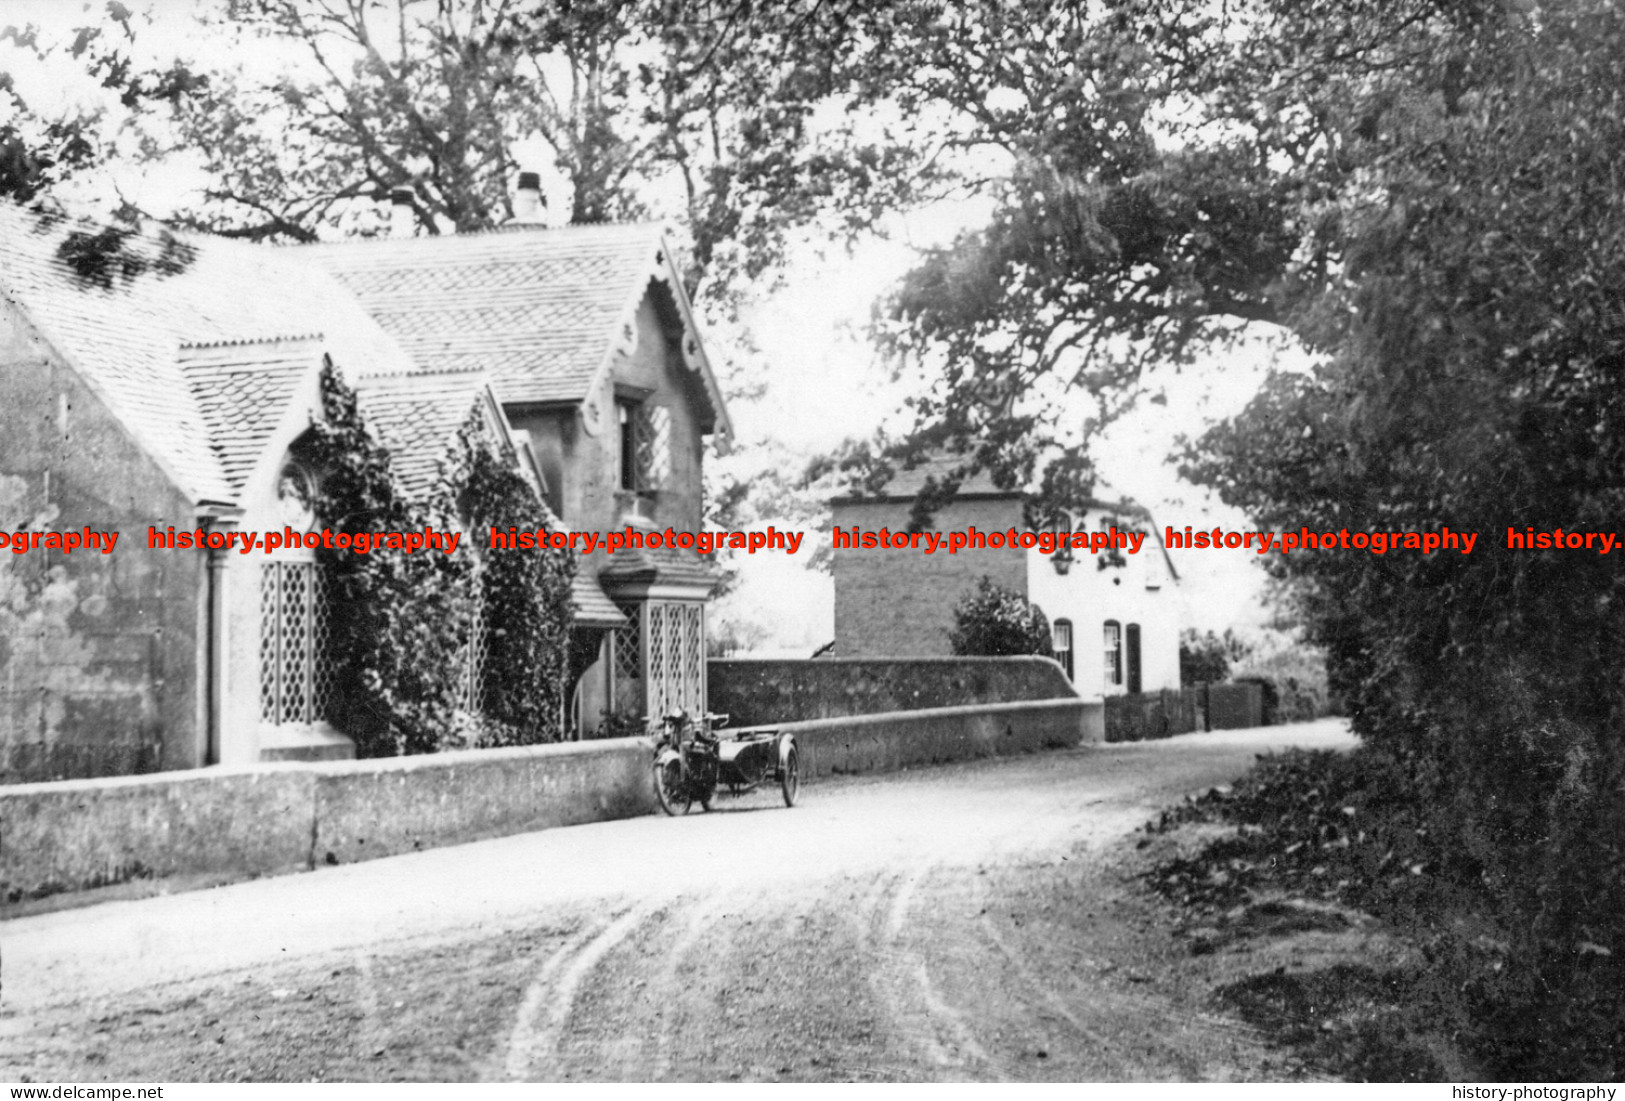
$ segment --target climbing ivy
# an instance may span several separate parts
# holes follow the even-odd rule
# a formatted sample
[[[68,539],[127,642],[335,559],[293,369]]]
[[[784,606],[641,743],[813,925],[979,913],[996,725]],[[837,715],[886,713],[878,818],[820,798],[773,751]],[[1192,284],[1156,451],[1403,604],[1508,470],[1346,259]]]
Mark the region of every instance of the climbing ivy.
[[[325,546],[316,552],[329,599],[329,645],[338,681],[331,721],[355,741],[359,755],[369,757],[433,752],[461,741],[456,704],[473,611],[473,572],[471,555],[376,550],[365,554]],[[413,503],[399,495],[386,451],[366,429],[354,396],[329,363],[320,377],[324,417],[303,439],[299,453],[319,474],[317,513],[334,533],[405,532],[430,524],[446,530],[452,517],[434,503]]]
[[[355,741],[359,756],[415,754],[457,748],[539,743],[559,740],[572,610],[570,600],[575,564],[568,550],[490,551],[485,545],[491,527],[550,532],[557,522],[518,471],[512,450],[495,441],[476,410],[459,429],[450,457],[427,501],[412,501],[399,494],[386,449],[366,429],[354,393],[327,363],[321,377],[324,419],[301,440],[298,456],[318,472],[317,513],[334,533],[406,532],[427,527],[465,532],[454,554],[376,550],[364,555],[336,547],[316,551],[329,598],[329,645],[338,684],[330,720]],[[482,622],[486,652],[473,715],[461,709],[474,629]]]
[[[537,533],[555,530],[557,522],[530,484],[518,472],[511,450],[498,446],[476,410],[459,430],[455,460],[445,477],[473,545],[482,555],[477,581],[483,594],[486,649],[478,702],[482,725],[478,745],[511,745],[556,740],[562,735],[562,717],[572,616],[571,590],[576,564],[570,551],[554,549],[492,549],[487,546],[491,529]]]

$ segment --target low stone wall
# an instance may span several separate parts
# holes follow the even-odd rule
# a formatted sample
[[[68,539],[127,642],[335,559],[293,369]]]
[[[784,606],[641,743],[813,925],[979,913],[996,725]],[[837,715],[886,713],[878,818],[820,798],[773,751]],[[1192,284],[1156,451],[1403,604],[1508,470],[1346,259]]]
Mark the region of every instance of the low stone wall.
[[[225,879],[282,873],[309,867],[312,834],[315,778],[304,767],[279,765],[228,771],[216,769],[13,785],[0,788],[0,908],[66,891],[79,891],[137,879],[211,875]]]
[[[929,709],[778,724],[776,729],[795,734],[804,780],[833,775],[888,771],[914,766],[1099,743],[1104,739],[1103,703],[1074,697],[1069,700],[1047,700]]]
[[[339,864],[548,828],[641,815],[655,809],[651,764],[652,750],[645,738],[625,738],[535,747],[467,751],[314,766],[314,862]]]
[[[771,659],[729,659],[708,661],[708,706],[714,711],[729,713],[732,726],[759,725],[936,708],[1047,699],[1077,699],[1077,693],[1058,663],[1046,657],[852,658],[787,660]]]
[[[17,785],[0,788],[0,911],[41,898],[144,879],[227,882],[557,826],[647,813],[655,808],[648,742],[630,739],[342,762],[271,764],[240,770],[207,769],[140,776]]]
[[[52,896],[150,880],[168,880],[170,887],[195,886],[290,872],[565,825],[652,813],[652,747],[645,738],[624,738],[581,743],[341,762],[269,764],[242,770],[209,769],[141,776],[18,785],[0,788],[0,917],[26,911]],[[804,780],[1100,742],[1104,735],[1104,705],[1076,697],[924,709],[774,725],[796,734]]]

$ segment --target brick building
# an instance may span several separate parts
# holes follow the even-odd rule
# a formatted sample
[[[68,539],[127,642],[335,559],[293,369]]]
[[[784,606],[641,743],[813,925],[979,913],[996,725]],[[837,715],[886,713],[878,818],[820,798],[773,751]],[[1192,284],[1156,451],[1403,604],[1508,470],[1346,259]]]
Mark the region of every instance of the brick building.
[[[1144,536],[1139,553],[1046,555],[1037,549],[1003,546],[927,554],[917,549],[834,549],[835,637],[832,657],[949,655],[954,606],[985,576],[1035,603],[1050,621],[1057,657],[1082,695],[1105,695],[1179,687],[1178,638],[1184,617],[1177,577],[1151,516],[1138,506],[1096,501],[1076,522],[1076,531],[1127,530]],[[834,528],[870,532],[907,530],[910,506],[928,477],[944,478],[957,463],[941,457],[897,473],[878,496],[841,496],[832,501]],[[998,489],[984,472],[965,481],[950,504],[937,512],[929,529],[943,535],[975,529],[983,533],[1025,531],[1023,494]]]

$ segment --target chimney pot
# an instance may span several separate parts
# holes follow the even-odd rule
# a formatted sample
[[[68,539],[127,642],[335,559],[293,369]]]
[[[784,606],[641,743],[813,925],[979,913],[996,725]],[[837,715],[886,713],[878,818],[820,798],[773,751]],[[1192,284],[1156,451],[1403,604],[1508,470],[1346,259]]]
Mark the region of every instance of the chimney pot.
[[[519,174],[517,193],[515,198],[513,222],[519,224],[538,224],[544,221],[545,202],[542,197],[540,189],[540,176],[538,172],[524,171]]]
[[[396,187],[391,190],[391,207],[390,238],[408,238],[416,235],[416,218],[413,204],[415,196],[413,190],[408,187]]]

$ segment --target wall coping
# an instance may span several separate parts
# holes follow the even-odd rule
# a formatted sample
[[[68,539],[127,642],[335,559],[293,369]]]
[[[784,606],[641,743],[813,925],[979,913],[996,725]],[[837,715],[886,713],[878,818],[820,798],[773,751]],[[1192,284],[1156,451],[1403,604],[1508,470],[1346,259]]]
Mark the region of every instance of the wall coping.
[[[739,729],[795,733],[831,727],[861,727],[893,724],[900,721],[916,722],[965,716],[1053,710],[1082,709],[1100,704],[1102,700],[1075,697],[974,704],[797,721],[779,724],[766,724]]]
[[[707,659],[708,663],[738,663],[742,664],[803,663],[813,662],[822,665],[933,664],[1002,663],[1048,663],[1060,666],[1055,659],[1041,655],[1012,655],[992,656],[970,655],[932,655],[889,657],[852,656],[848,657],[804,657],[800,658],[743,656]]]
[[[536,758],[564,757],[613,753],[639,747],[652,754],[653,743],[648,737],[632,737],[522,746],[459,750],[428,754],[335,761],[302,761],[264,762],[248,765],[208,766],[195,769],[0,785],[0,801],[10,797],[83,794],[176,783],[197,783],[280,774],[291,774],[327,777],[415,771]]]
[[[157,784],[211,781],[280,773],[303,773],[309,771],[309,766],[301,762],[265,762],[248,765],[216,765],[197,768],[100,777],[85,777],[52,781],[38,781],[0,785],[0,800],[9,795],[41,795],[116,790],[122,788],[145,787]]]
[[[604,755],[638,747],[653,753],[653,742],[646,736],[550,743],[537,745],[455,750],[435,753],[341,761],[310,762],[303,766],[315,774],[323,776],[341,776],[368,773],[410,772],[538,758]]]

